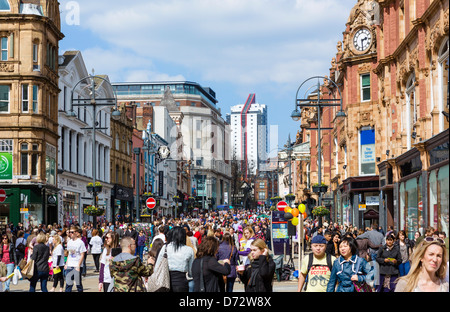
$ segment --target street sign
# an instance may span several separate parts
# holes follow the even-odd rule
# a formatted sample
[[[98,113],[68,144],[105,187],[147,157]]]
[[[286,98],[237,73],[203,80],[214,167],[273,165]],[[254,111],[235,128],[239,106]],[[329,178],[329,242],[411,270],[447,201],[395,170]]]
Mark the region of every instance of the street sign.
[[[278,201],[277,208],[280,211],[284,211],[284,209],[288,206],[286,202],[284,201],[280,201],[279,203]]]
[[[6,199],[6,193],[4,189],[0,189],[0,203],[5,201]]]
[[[154,198],[150,197],[146,200],[146,205],[148,209],[152,209],[156,207],[156,200]]]

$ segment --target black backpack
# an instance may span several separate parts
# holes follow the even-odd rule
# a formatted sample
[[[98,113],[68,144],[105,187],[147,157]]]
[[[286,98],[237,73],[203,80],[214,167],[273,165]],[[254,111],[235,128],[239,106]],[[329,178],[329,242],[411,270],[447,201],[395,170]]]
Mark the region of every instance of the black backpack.
[[[306,276],[307,275],[305,282],[305,290],[307,289],[308,283],[308,274],[312,266],[313,266],[314,257],[313,253],[311,253],[310,255],[309,253],[309,258],[307,270]],[[333,264],[332,263],[332,258],[331,254],[326,253],[326,265],[330,270],[331,272]],[[323,265],[314,265],[315,266],[325,266]]]
[[[25,250],[26,248],[23,242],[24,241],[26,240],[23,238],[22,237],[22,242],[18,244],[16,248],[20,253],[25,254]]]

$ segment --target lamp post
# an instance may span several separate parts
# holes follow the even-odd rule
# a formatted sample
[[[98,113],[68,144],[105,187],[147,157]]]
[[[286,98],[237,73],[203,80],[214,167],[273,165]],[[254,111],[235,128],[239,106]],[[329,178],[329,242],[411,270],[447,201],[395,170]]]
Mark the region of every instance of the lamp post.
[[[336,83],[327,77],[319,76],[315,76],[307,79],[301,84],[297,90],[295,101],[295,108],[290,117],[295,121],[299,121],[301,118],[301,112],[298,108],[308,107],[317,108],[317,128],[308,128],[311,130],[318,130],[318,182],[321,186],[321,159],[322,155],[321,146],[321,130],[333,130],[333,128],[321,128],[321,111],[323,107],[340,107],[340,110],[337,112],[336,117],[347,117],[342,107],[342,95],[340,90]],[[333,85],[337,90],[339,94],[339,99],[321,99],[319,79],[324,79]],[[304,84],[313,79],[317,79],[317,98],[307,98],[299,99],[298,96],[300,90]],[[303,242],[303,218],[301,213],[300,215],[300,221],[297,227],[298,232],[299,242]],[[301,253],[302,245],[299,243],[299,269],[301,266]],[[319,194],[319,207],[322,203],[322,192],[320,189]]]
[[[301,118],[301,112],[296,108],[308,107],[312,107],[317,109],[317,128],[308,128],[311,130],[318,130],[318,181],[320,186],[322,181],[321,159],[322,155],[321,146],[321,130],[333,130],[333,128],[321,128],[321,111],[323,107],[335,107],[339,106],[340,110],[337,112],[336,117],[346,117],[345,113],[342,109],[342,96],[339,87],[333,81],[326,77],[318,76],[314,76],[304,81],[299,87],[297,91],[295,103],[295,110],[292,112],[291,117],[294,121],[299,121]],[[333,84],[339,92],[339,99],[321,99],[320,94],[320,84],[317,80],[317,99],[312,98],[298,99],[298,94],[303,85],[308,81],[315,78],[320,79],[325,79]],[[322,203],[322,193],[323,192],[319,191],[319,202],[318,200],[319,207]]]
[[[136,205],[136,219],[135,217],[136,222],[140,222],[140,195],[139,197],[140,189],[140,158],[141,148],[137,147],[133,149],[133,152],[136,156],[136,197],[135,201]]]
[[[96,179],[96,164],[97,160],[96,143],[96,130],[109,129],[105,127],[97,127],[96,115],[101,108],[115,106],[110,116],[115,120],[119,120],[121,115],[121,114],[117,106],[117,98],[110,82],[103,77],[91,75],[83,78],[76,83],[71,92],[71,99],[70,103],[71,107],[70,112],[66,115],[71,119],[77,118],[77,116],[73,109],[74,106],[92,107],[93,111],[92,116],[92,127],[81,128],[87,130],[92,130],[92,173],[93,185],[94,187],[92,192],[93,196],[93,201],[94,207],[97,207],[97,190],[95,189]],[[101,83],[106,83],[111,89],[114,95],[114,98],[106,98],[96,97],[96,89]],[[86,99],[82,98],[74,99],[74,92],[78,85],[84,85],[83,89],[85,89],[90,95],[90,102],[86,104]],[[97,228],[97,217],[94,215],[93,227]]]

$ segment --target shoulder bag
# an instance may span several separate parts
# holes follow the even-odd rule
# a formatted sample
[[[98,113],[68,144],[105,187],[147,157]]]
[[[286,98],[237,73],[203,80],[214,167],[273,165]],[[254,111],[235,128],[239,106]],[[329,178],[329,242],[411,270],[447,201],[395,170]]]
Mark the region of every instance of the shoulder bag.
[[[234,250],[233,246],[231,246],[231,251],[229,259],[231,265],[231,259],[233,254],[233,250]],[[227,275],[223,275],[223,280],[226,287],[227,284]]]
[[[168,263],[167,250],[167,246],[166,244],[164,253],[159,263],[155,266],[153,274],[149,277],[148,282],[148,292],[168,292],[170,289],[170,277]]]
[[[200,287],[199,292],[206,292],[203,276],[203,256],[202,259],[200,261]]]
[[[364,282],[353,282],[354,287],[356,292],[373,292],[372,288],[368,285],[366,281],[362,281]],[[356,269],[356,273],[358,274],[362,260],[362,258],[358,257],[357,256]]]

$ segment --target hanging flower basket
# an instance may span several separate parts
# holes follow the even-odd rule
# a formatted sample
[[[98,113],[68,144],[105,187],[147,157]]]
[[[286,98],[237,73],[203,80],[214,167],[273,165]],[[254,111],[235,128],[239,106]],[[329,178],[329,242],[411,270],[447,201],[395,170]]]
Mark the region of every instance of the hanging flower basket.
[[[328,209],[324,206],[317,206],[313,208],[312,213],[315,216],[319,217],[326,216],[330,214],[330,210]]]
[[[92,193],[93,192],[100,193],[102,190],[102,184],[99,182],[95,182],[95,186],[92,182],[90,183],[88,183],[86,187],[88,192]]]
[[[313,185],[312,186],[313,192],[316,193],[323,192],[321,193],[326,193],[328,188],[328,186],[323,183],[319,184],[317,183]]]
[[[87,206],[84,210],[84,213],[90,216],[101,216],[105,214],[105,209],[103,208],[96,207],[92,205],[89,205],[91,206]]]
[[[287,194],[285,197],[286,200],[290,202],[291,201],[295,199],[295,195],[293,194]]]

